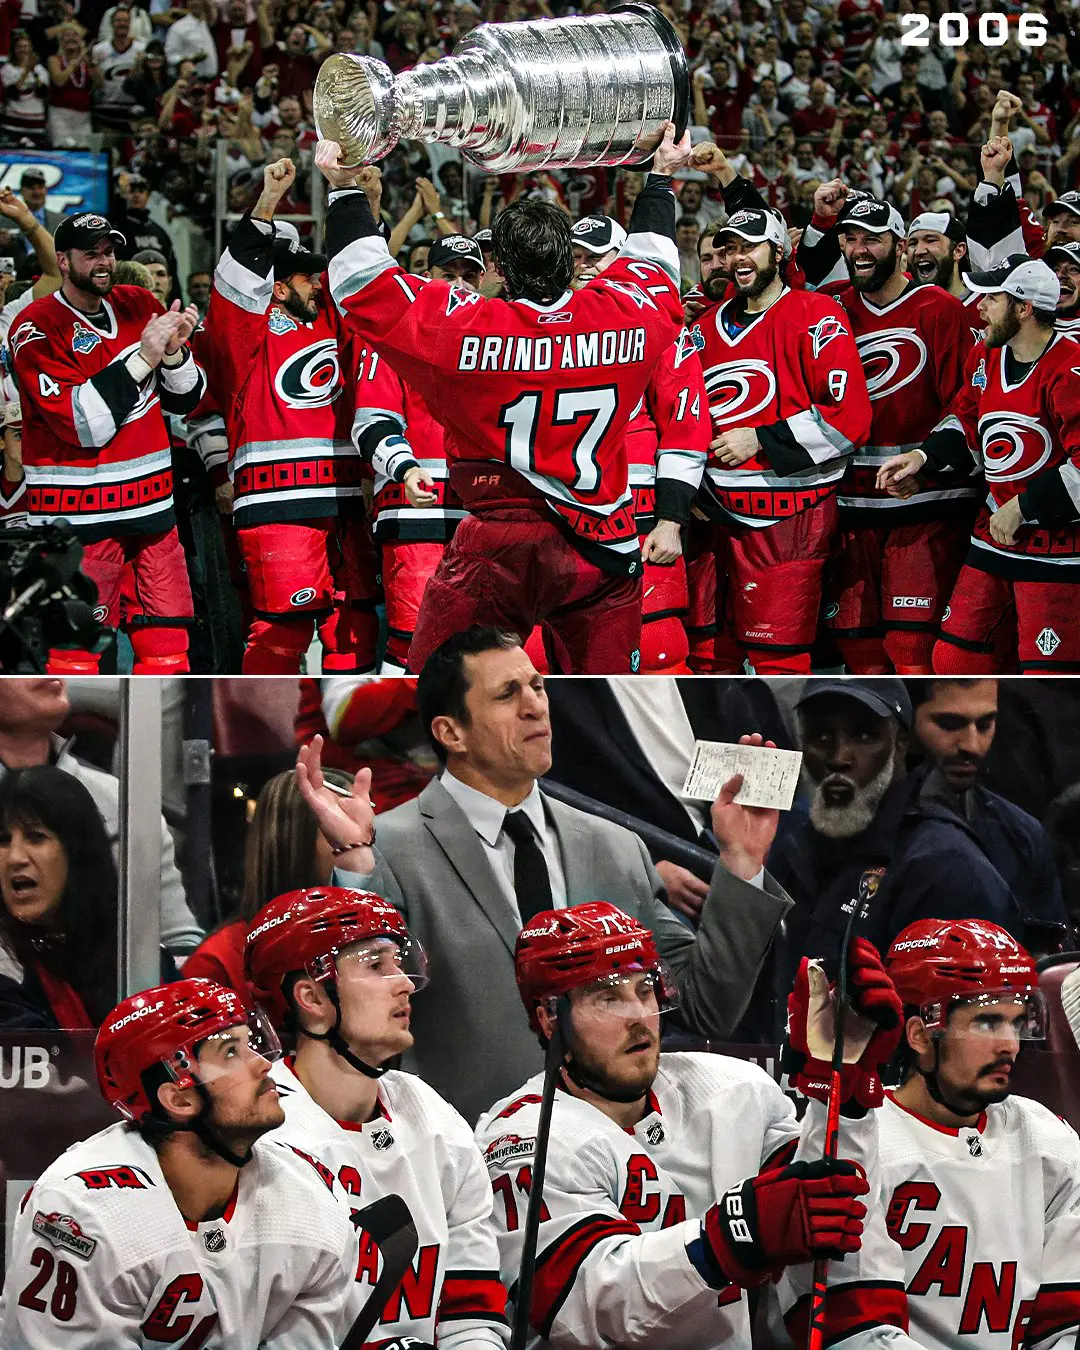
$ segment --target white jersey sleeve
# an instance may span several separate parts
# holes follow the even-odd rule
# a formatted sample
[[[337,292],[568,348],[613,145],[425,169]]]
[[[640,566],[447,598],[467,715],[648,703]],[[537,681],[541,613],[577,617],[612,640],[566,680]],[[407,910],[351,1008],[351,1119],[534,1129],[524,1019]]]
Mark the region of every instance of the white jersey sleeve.
[[[146,1314],[149,1291],[135,1278],[120,1269],[115,1250],[105,1239],[89,1236],[98,1231],[92,1206],[67,1188],[38,1183],[25,1199],[15,1227],[0,1313],[0,1344],[9,1350],[85,1350],[104,1345],[122,1350],[145,1345],[138,1326]]]
[[[498,1244],[493,1219],[493,1190],[486,1166],[467,1123],[455,1109],[438,1099],[446,1121],[436,1147],[442,1154],[443,1201],[447,1220],[446,1266],[438,1308],[436,1341],[440,1350],[471,1350],[475,1347],[503,1350],[509,1342],[509,1328],[506,1319],[506,1289],[500,1277]]]
[[[1023,1344],[1043,1350],[1063,1350],[1066,1342],[1071,1346],[1077,1340],[1077,1329],[1080,1324],[1080,1139],[1071,1126],[1032,1102],[1032,1114],[1041,1116],[1042,1162],[1044,1192],[1046,1199],[1041,1278],[1026,1324]]]
[[[604,1344],[625,1347],[750,1347],[748,1304],[742,1290],[720,1278],[706,1246],[701,1219],[725,1190],[768,1165],[784,1165],[799,1134],[794,1109],[779,1088],[761,1069],[723,1056],[663,1055],[651,1110],[632,1131],[623,1130],[589,1104],[560,1091],[554,1105],[531,1303],[531,1326],[558,1350],[583,1350]],[[520,1264],[542,1084],[537,1077],[482,1118],[476,1132],[493,1182],[503,1277],[513,1296]]]
[[[886,1230],[884,1187],[878,1155],[878,1119],[875,1110],[858,1119],[840,1118],[839,1157],[857,1164],[864,1171],[871,1191],[863,1198],[867,1209],[861,1248],[840,1260],[829,1262],[825,1346],[843,1344],[846,1350],[882,1350],[888,1346],[917,1350],[906,1334],[908,1325],[903,1265],[899,1251]],[[806,1344],[814,1272],[811,1264],[787,1267],[779,1282],[780,1302],[788,1332],[796,1345]],[[811,1162],[823,1159],[827,1108],[823,1102],[809,1100],[795,1160]]]

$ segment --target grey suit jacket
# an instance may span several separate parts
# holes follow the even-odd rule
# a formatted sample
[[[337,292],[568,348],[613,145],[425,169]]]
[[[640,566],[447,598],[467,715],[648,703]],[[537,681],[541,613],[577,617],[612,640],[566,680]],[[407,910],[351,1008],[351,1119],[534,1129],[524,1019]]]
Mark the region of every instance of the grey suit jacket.
[[[542,1067],[541,1050],[527,1023],[514,978],[513,954],[519,928],[471,823],[437,779],[416,798],[377,818],[376,870],[367,875],[336,871],[335,883],[376,891],[399,907],[429,956],[432,983],[413,998],[412,1028],[417,1043],[404,1062],[447,1098],[470,1121]],[[559,846],[570,904],[607,899],[649,927],[680,988],[679,1021],[702,1036],[720,1039],[731,1032],[744,1011],[775,930],[793,902],[767,875],[764,890],[734,877],[718,862],[696,936],[663,903],[663,886],[640,839],[628,830],[544,797],[545,812]]]

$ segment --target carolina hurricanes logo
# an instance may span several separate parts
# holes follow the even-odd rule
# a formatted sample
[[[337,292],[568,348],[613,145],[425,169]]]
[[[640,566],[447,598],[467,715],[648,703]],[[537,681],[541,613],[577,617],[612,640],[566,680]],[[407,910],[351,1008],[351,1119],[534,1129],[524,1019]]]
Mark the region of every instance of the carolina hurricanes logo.
[[[829,342],[836,338],[847,334],[848,330],[836,316],[827,316],[808,329],[808,334],[812,340],[813,356],[815,360],[819,357],[821,352]]]
[[[718,425],[729,423],[745,425],[749,418],[767,407],[774,400],[776,389],[775,377],[769,365],[761,360],[748,359],[725,363],[706,372],[705,380],[713,422]]]
[[[336,400],[342,392],[342,381],[336,340],[323,339],[295,353],[279,367],[275,376],[275,391],[285,404],[296,409],[311,409],[327,406]]]
[[[892,395],[916,379],[926,365],[928,353],[924,342],[911,327],[876,331],[856,339],[871,400],[875,401]]]
[[[1023,414],[1012,412],[989,414],[979,419],[979,433],[981,442],[985,476],[988,481],[998,483],[1027,478],[1039,471],[1049,460],[1052,450],[1051,435],[1036,418]]]

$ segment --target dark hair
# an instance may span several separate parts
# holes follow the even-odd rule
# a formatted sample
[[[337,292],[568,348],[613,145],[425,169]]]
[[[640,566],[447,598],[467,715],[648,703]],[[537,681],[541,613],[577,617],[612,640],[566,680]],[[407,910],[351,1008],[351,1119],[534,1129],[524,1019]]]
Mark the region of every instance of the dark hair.
[[[556,299],[571,286],[574,270],[570,219],[564,211],[547,202],[526,198],[514,202],[496,217],[492,230],[492,246],[494,259],[506,282],[507,291],[512,299],[526,299],[541,303]]]
[[[934,698],[938,687],[944,684],[960,684],[966,686],[974,681],[971,677],[956,676],[952,677],[937,677],[909,679],[904,682],[908,692],[913,711]],[[979,680],[997,680],[994,675],[974,677]]]
[[[417,686],[418,711],[435,754],[441,763],[447,763],[447,751],[431,730],[433,720],[439,716],[448,716],[465,723],[469,721],[464,699],[470,686],[465,672],[465,657],[495,650],[510,650],[523,644],[519,635],[493,627],[475,625],[451,636],[430,656],[419,674]]]
[[[0,783],[0,829],[38,825],[57,835],[69,864],[67,881],[57,909],[55,926],[47,930],[17,921],[0,902],[0,930],[23,965],[37,960],[50,972],[74,986],[95,1024],[99,1024],[116,1003],[117,957],[117,873],[106,828],[91,793],[77,778],[53,766],[39,766],[11,772]]]
[[[1049,328],[1053,328],[1057,317],[1053,310],[1048,310],[1033,306],[1033,311],[1034,317],[1038,326],[1045,329]]]
[[[293,770],[288,770],[268,780],[260,791],[246,837],[244,879],[239,917],[250,924],[257,913],[271,900],[290,891],[322,884],[323,879],[314,874],[315,851],[318,829],[316,818],[302,797]],[[326,766],[323,770],[324,777],[335,786],[347,788],[352,785],[352,774]]]

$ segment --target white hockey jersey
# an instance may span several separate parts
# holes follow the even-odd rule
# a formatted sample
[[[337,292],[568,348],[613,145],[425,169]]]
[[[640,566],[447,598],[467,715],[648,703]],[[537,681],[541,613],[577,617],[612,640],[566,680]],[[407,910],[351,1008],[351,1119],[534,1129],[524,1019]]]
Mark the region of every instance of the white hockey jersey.
[[[1036,1101],[1014,1096],[987,1109],[976,1128],[947,1129],[905,1110],[889,1095],[879,1114],[879,1157],[888,1210],[888,1227],[902,1264],[912,1338],[930,1350],[1009,1350],[1074,1342],[1080,1320],[1080,1141],[1073,1129]]]
[[[548,1344],[562,1350],[589,1350],[602,1345],[667,1350],[749,1350],[751,1342],[748,1297],[739,1287],[710,1285],[703,1272],[701,1219],[728,1189],[764,1169],[786,1165],[798,1151],[810,1159],[822,1157],[824,1108],[812,1102],[801,1130],[792,1103],[766,1071],[748,1062],[709,1053],[664,1053],[649,1099],[649,1113],[631,1130],[622,1129],[591,1104],[559,1090],[554,1103],[532,1298],[532,1324]],[[493,1181],[503,1276],[509,1287],[517,1278],[542,1088],[539,1074],[481,1118],[476,1133]],[[843,1330],[827,1336],[827,1345],[878,1322],[877,1344],[904,1337],[898,1328],[885,1325],[902,1305],[902,1286],[878,1280],[876,1266],[893,1262],[881,1212],[868,1226],[862,1252],[830,1267],[830,1283],[846,1284],[844,1297],[830,1297],[828,1329],[838,1316]],[[790,1270],[780,1288],[781,1307],[798,1315],[812,1282],[811,1266]],[[854,1132],[873,1133],[873,1118],[851,1124]]]
[[[271,1137],[311,1151],[330,1168],[357,1209],[389,1194],[402,1196],[416,1223],[420,1244],[411,1268],[389,1301],[371,1340],[413,1336],[448,1350],[487,1347],[502,1350],[509,1337],[505,1315],[506,1293],[498,1274],[498,1249],[492,1217],[493,1196],[486,1170],[467,1123],[442,1097],[415,1075],[390,1070],[379,1080],[379,1118],[362,1126],[337,1122],[314,1101],[285,1060],[276,1062],[272,1070],[287,1120]],[[379,1253],[362,1233],[353,1304],[354,1316],[365,1303],[379,1272]]]
[[[356,1311],[349,1305],[359,1248],[347,1206],[305,1160],[285,1144],[259,1140],[223,1218],[194,1225],[185,1222],[160,1168],[155,1150],[125,1124],[118,1123],[71,1147],[50,1166],[24,1199],[16,1228],[0,1312],[0,1344],[7,1350],[120,1350],[181,1344],[192,1350],[336,1350]]]

